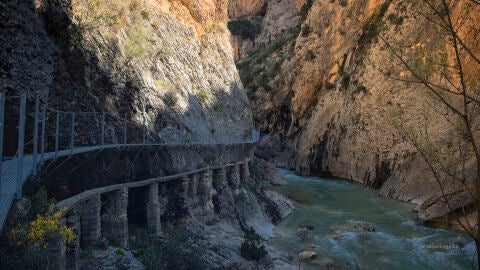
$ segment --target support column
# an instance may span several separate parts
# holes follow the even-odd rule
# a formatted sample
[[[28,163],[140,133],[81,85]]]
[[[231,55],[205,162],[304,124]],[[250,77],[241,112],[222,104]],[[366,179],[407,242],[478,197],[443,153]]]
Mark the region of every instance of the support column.
[[[197,175],[193,174],[189,176],[189,195],[193,198],[195,198],[197,196],[198,190],[198,180]]]
[[[213,210],[213,203],[212,199],[216,192],[213,188],[212,183],[212,171],[210,170],[206,170],[200,173],[200,181],[199,186],[201,194],[201,198],[202,206],[207,210]]]
[[[159,195],[158,183],[154,183],[149,186],[148,194],[147,211],[147,223],[148,229],[150,234],[154,236],[161,236],[161,229],[160,210]]]
[[[48,245],[49,261],[49,269],[53,269],[64,270],[66,269],[66,245],[64,240],[60,237],[57,237],[53,238],[48,241]],[[60,222],[60,226],[64,226],[66,223],[65,219],[61,219]]]
[[[187,200],[189,192],[189,183],[190,179],[186,176],[184,177],[178,181],[178,185],[179,197],[185,201]]]
[[[222,168],[214,170],[213,183],[215,189],[219,192],[220,192],[225,189],[225,188],[227,184],[226,175],[226,171],[225,167]]]
[[[75,210],[67,215],[66,222],[66,226],[73,228],[74,236],[75,234],[75,239],[71,242],[66,245],[66,270],[79,270],[80,266],[79,261],[80,263],[80,220],[78,215]]]
[[[22,198],[23,176],[23,168],[24,146],[25,125],[26,111],[26,95],[22,93],[21,97],[20,112],[18,129],[19,133],[18,137],[17,160],[17,170],[16,195],[16,199]]]
[[[39,114],[39,97],[37,93],[35,100],[35,105],[34,124],[34,135],[33,154],[33,175],[36,175],[37,173],[37,164],[38,144],[38,134]]]
[[[213,199],[215,207],[215,213],[223,219],[230,220],[236,220],[236,213],[234,195],[232,189],[227,188],[228,184],[227,179],[227,172],[225,167],[218,169],[214,170],[213,184],[215,189],[218,193],[214,197]],[[238,194],[240,190],[236,189],[236,194]]]
[[[114,245],[118,245],[122,247],[128,247],[128,220],[127,216],[128,196],[128,187],[122,187],[121,189],[117,190],[104,194],[106,197],[106,203],[104,213],[102,216],[102,231],[104,236]]]
[[[5,104],[5,94],[4,89],[0,90],[0,194],[2,191],[2,179],[3,171],[2,167],[3,153],[3,144],[4,124]]]
[[[101,206],[101,198],[100,194],[96,194],[79,204],[77,210],[80,216],[80,221],[81,233],[80,231],[81,239],[81,243],[82,249],[92,245],[95,245],[100,238],[101,234],[101,220],[100,216]]]
[[[178,195],[179,193],[178,200],[178,210],[177,215],[180,219],[186,216],[189,216],[188,197],[189,187],[189,178],[185,176],[178,180],[177,189],[178,187]]]
[[[245,160],[245,162],[241,164],[240,165],[240,174],[241,182],[246,185],[248,183],[250,176],[249,168],[249,164],[248,160]]]
[[[235,165],[231,167],[230,174],[229,183],[230,187],[234,190],[237,190],[240,186],[240,174],[239,165]]]

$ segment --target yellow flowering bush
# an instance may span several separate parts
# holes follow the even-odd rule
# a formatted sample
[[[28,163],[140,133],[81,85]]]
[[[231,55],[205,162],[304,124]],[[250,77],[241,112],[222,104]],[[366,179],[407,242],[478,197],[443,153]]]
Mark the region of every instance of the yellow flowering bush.
[[[38,242],[43,248],[48,248],[48,242],[53,239],[58,239],[59,237],[67,243],[69,243],[74,240],[75,236],[72,228],[60,224],[60,220],[66,209],[55,210],[55,204],[51,203],[46,214],[39,215],[32,221],[30,223],[26,229],[20,226],[18,226],[9,232],[9,239],[17,241],[17,245],[25,243],[30,246]]]

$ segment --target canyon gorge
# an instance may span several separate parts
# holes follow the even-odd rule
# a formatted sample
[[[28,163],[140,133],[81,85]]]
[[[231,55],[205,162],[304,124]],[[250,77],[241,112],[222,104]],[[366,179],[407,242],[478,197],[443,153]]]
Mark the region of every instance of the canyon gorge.
[[[463,27],[452,38],[470,46],[457,53],[457,61],[463,63],[461,75],[446,76],[442,83],[455,86],[465,80],[464,88],[473,89],[463,104],[473,107],[466,118],[473,132],[468,136],[459,131],[460,122],[443,103],[439,105],[434,101],[442,98],[456,105],[463,102],[454,95],[436,97],[430,92],[422,90],[436,74],[428,63],[440,59],[448,72],[457,67],[451,39],[438,37],[430,15],[419,5],[406,0],[194,0],[4,0],[0,4],[0,86],[7,96],[27,95],[27,107],[33,105],[37,96],[46,107],[55,108],[45,116],[54,133],[55,111],[88,112],[92,115],[82,128],[89,130],[102,130],[102,146],[105,139],[114,145],[121,142],[124,133],[143,144],[121,150],[102,150],[97,154],[86,153],[54,160],[41,166],[39,175],[29,177],[23,188],[27,197],[14,202],[2,235],[2,250],[9,250],[13,241],[6,231],[14,231],[17,224],[31,222],[39,196],[45,201],[63,202],[95,189],[174,176],[175,181],[108,191],[125,194],[121,200],[106,192],[97,194],[94,251],[80,237],[91,232],[75,226],[76,243],[51,251],[61,257],[47,262],[65,269],[174,269],[175,260],[183,261],[176,269],[299,269],[302,259],[267,242],[277,236],[273,227],[300,208],[325,195],[301,189],[283,190],[291,186],[277,168],[287,169],[301,176],[339,178],[358,183],[384,197],[413,204],[414,218],[421,224],[453,230],[465,230],[458,218],[476,224],[478,203],[471,193],[478,178],[478,161],[468,143],[480,139],[478,95],[480,82],[480,38],[480,4],[474,0],[448,1],[450,24]],[[6,101],[4,156],[17,156],[18,105]],[[122,207],[122,222],[128,225],[125,244],[117,250],[104,239],[109,236],[108,212]],[[80,200],[60,221],[78,226],[87,206]],[[152,237],[142,229],[151,219],[152,200],[164,232]],[[438,185],[435,167],[462,178],[458,185]],[[411,71],[402,66],[401,57],[410,57],[425,78],[412,78]],[[79,133],[77,140],[94,145],[100,144],[100,138]],[[0,270],[15,266],[12,257],[4,256]],[[334,262],[318,260],[316,267],[335,267]],[[33,126],[27,126],[26,141],[34,140]],[[423,148],[436,150],[432,164]],[[301,233],[310,230],[311,224],[297,224]],[[364,228],[346,229],[373,232],[375,228],[366,224]],[[33,121],[34,111],[29,110],[26,119]],[[53,137],[46,140],[51,148],[55,144]],[[261,135],[256,142],[255,131],[258,127]],[[133,123],[127,129],[126,119]],[[105,112],[110,121],[105,125]]]

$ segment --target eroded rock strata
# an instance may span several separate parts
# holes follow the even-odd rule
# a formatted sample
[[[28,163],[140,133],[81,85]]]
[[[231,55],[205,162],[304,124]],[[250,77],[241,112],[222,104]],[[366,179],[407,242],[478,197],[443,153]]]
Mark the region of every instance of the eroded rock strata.
[[[261,124],[263,137],[257,150],[258,156],[280,166],[293,169],[301,175],[334,176],[352,180],[377,189],[385,196],[418,204],[419,218],[424,221],[437,219],[449,212],[439,198],[439,191],[432,179],[431,172],[419,153],[400,135],[394,124],[401,114],[407,125],[421,126],[429,96],[417,89],[417,85],[410,85],[388,78],[384,73],[388,53],[377,35],[401,37],[406,40],[414,39],[418,33],[432,31],[426,19],[415,15],[411,6],[405,1],[350,0],[346,1],[307,1],[300,8],[294,0],[269,1],[265,15],[258,19],[252,14],[252,22],[260,22],[263,30],[253,39],[234,38],[238,68],[251,102],[256,120]],[[444,144],[456,131],[441,117],[433,117],[429,123],[433,143],[438,146]],[[445,40],[431,40],[428,34],[418,40],[416,46],[426,46],[432,50],[445,47]],[[452,8],[452,18],[456,20],[462,16],[468,1],[458,1]],[[462,191],[452,190],[452,196],[457,196],[463,202],[454,206],[466,205],[470,202]],[[472,181],[474,162],[467,162],[467,182]],[[465,72],[473,77],[476,69],[474,63],[467,62]],[[478,16],[470,16],[465,25],[478,25]],[[464,30],[464,39],[476,45],[474,37]],[[282,14],[293,12],[294,16],[268,16],[281,10]],[[450,226],[451,217],[434,223]],[[272,27],[282,30],[270,37]],[[417,47],[412,46],[410,53]]]

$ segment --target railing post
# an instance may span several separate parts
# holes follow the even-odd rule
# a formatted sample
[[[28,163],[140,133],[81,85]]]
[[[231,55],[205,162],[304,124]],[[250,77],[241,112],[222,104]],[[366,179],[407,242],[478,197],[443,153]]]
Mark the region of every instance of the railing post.
[[[101,121],[101,144],[102,148],[103,148],[105,141],[105,114],[106,113],[102,112]]]
[[[38,143],[38,130],[39,110],[39,95],[38,92],[35,98],[35,106],[34,125],[34,136],[33,155],[33,175],[36,175],[37,173],[37,163]]]
[[[41,140],[41,154],[40,161],[42,165],[44,162],[45,147],[45,143],[46,137],[45,139],[46,120],[46,116],[47,102],[45,101],[43,105],[42,112],[42,121]]]
[[[26,103],[26,94],[22,94],[21,97],[20,111],[19,124],[18,147],[17,170],[17,181],[16,194],[16,198],[19,199],[22,197],[23,175],[23,165],[24,145],[25,125]]]
[[[71,125],[71,139],[70,143],[71,155],[73,155],[74,149],[75,130],[75,112],[72,112]]]
[[[128,144],[127,143],[127,116],[125,113],[124,118],[124,145]]]
[[[144,115],[143,117],[143,140],[142,144],[144,144],[145,146],[146,140],[146,119]]]
[[[55,139],[55,158],[59,157],[58,156],[59,140],[59,131],[60,117],[60,113],[57,109],[56,114],[56,122]]]
[[[2,177],[3,171],[2,167],[3,153],[3,142],[4,122],[4,118],[5,98],[5,92],[2,90],[0,90],[0,194],[2,190]]]

